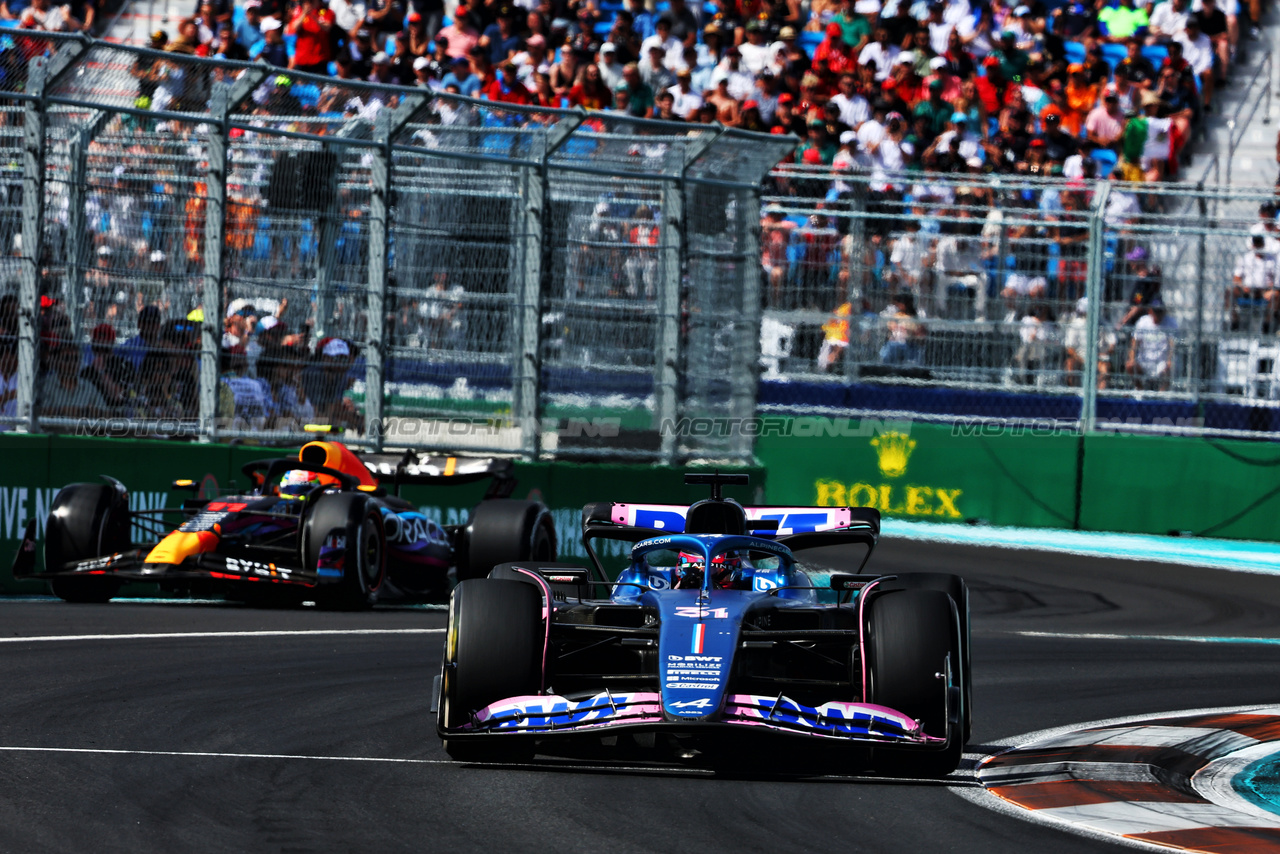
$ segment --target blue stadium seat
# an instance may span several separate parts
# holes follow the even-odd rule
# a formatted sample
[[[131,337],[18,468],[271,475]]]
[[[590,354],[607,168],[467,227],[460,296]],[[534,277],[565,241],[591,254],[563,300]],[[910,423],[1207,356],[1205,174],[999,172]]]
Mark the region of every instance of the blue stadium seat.
[[[1086,52],[1083,44],[1075,41],[1064,41],[1064,50],[1068,63],[1084,63],[1086,59]]]
[[[622,10],[624,7],[624,3],[619,0],[600,0],[599,7],[602,12],[615,13]]]
[[[1108,177],[1116,167],[1118,160],[1118,156],[1115,152],[1108,149],[1095,149],[1089,157],[1097,164],[1097,179],[1104,179]]]
[[[1106,43],[1101,45],[1102,58],[1109,64],[1113,72],[1119,63],[1125,59],[1127,55],[1127,49],[1124,45],[1118,44]]]
[[[598,36],[603,37],[607,37],[613,26],[613,21],[603,21],[594,25],[593,32]]]
[[[812,58],[818,45],[824,40],[824,33],[812,31],[802,31],[799,36],[799,44],[805,51],[810,58]]]
[[[1158,70],[1168,56],[1168,51],[1166,46],[1162,45],[1150,45],[1142,48],[1141,54],[1151,62]]]

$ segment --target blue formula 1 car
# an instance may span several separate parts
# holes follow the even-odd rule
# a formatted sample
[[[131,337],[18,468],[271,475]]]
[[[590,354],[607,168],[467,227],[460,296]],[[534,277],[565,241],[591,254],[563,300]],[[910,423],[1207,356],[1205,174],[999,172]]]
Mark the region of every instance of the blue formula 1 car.
[[[607,503],[584,507],[583,536],[591,567],[523,561],[495,567],[487,578],[461,582],[451,596],[447,647],[438,683],[437,726],[448,753],[457,760],[520,760],[554,745],[631,736],[669,745],[674,756],[761,762],[767,744],[787,754],[811,752],[825,764],[862,754],[878,770],[941,776],[958,767],[971,718],[968,593],[962,578],[937,573],[869,574],[864,569],[879,536],[879,512],[868,508],[744,507],[720,496],[723,483],[746,483],[743,475],[686,475],[686,482],[712,483],[713,497],[688,507]],[[631,542],[629,563],[611,580],[594,547],[600,539]]]
[[[243,494],[186,500],[180,509],[130,511],[126,489],[120,482],[70,484],[57,493],[45,525],[44,572],[35,572],[37,524],[31,519],[14,564],[14,578],[45,578],[57,596],[69,601],[104,602],[116,595],[127,580],[157,582],[167,592],[219,593],[256,604],[296,604],[307,598],[337,609],[365,607],[380,599],[444,595],[451,567],[461,579],[483,575],[499,562],[524,559],[555,560],[555,533],[548,509],[542,503],[508,498],[515,486],[510,460],[427,455],[416,453],[359,455],[336,441],[318,441],[305,444],[296,456],[256,461],[243,467],[254,488]],[[487,496],[474,508],[466,525],[440,526],[397,495],[403,484],[459,484],[489,479]],[[180,480],[173,487],[195,490],[194,481]]]

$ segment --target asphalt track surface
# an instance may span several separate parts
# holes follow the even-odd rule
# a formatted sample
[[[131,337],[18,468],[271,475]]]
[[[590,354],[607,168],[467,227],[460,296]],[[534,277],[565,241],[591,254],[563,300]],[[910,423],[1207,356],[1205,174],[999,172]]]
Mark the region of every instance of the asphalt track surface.
[[[444,634],[440,611],[382,610],[361,614],[255,610],[227,605],[108,604],[101,607],[0,599],[0,852],[343,851],[718,852],[887,851],[1071,852],[1124,849],[990,811],[955,795],[955,788],[976,785],[966,770],[943,782],[838,777],[808,780],[716,777],[704,772],[664,772],[632,762],[616,768],[572,759],[547,760],[537,768],[454,765],[441,750],[427,706]],[[1280,645],[1025,637],[1018,632],[1280,638],[1280,578],[1207,569],[1019,551],[884,541],[873,565],[882,571],[940,567],[965,575],[972,589],[976,718],[970,752],[986,754],[1020,733],[1103,718],[1208,707],[1280,702]],[[263,631],[298,634],[33,641],[9,639],[58,636]]]

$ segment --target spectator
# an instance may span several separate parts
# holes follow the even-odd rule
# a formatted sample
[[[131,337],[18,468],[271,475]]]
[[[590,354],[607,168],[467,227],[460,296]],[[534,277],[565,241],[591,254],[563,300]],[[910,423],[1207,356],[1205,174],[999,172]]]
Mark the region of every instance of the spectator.
[[[1191,71],[1201,82],[1204,112],[1212,112],[1212,99],[1216,80],[1213,69],[1214,47],[1209,37],[1200,31],[1200,19],[1196,16],[1187,17],[1184,29],[1174,36],[1174,41],[1181,46],[1183,58],[1191,67]],[[1177,0],[1167,0],[1167,2],[1177,2]]]
[[[1246,329],[1256,333],[1269,334],[1273,329],[1280,305],[1280,271],[1277,267],[1280,261],[1275,254],[1268,250],[1266,228],[1261,224],[1254,224],[1250,230],[1250,249],[1241,255],[1235,266],[1232,287],[1228,292],[1227,309],[1232,330]],[[1252,323],[1242,315],[1242,308],[1255,319],[1260,319],[1259,323]]]
[[[587,110],[606,110],[611,108],[613,104],[612,95],[604,82],[601,69],[594,63],[585,68],[580,82],[570,90],[568,100],[572,106],[581,107]],[[548,77],[548,86],[552,85]]]
[[[244,4],[244,19],[235,27],[236,41],[250,52],[262,39],[261,23],[263,19],[260,0],[247,0]],[[153,41],[152,48],[156,49]]]
[[[672,34],[672,20],[665,16],[656,21],[656,32],[643,40],[640,49],[641,55],[646,58],[651,57],[651,52],[656,46],[661,52],[658,58],[659,64],[663,64],[670,69],[677,69],[683,65],[683,43]]]
[[[598,60],[596,64],[602,80],[607,89],[611,92],[617,88],[623,81],[624,64],[617,61],[617,48],[612,42],[606,42],[601,47],[598,53]]]
[[[102,417],[107,414],[107,405],[101,394],[93,384],[81,376],[82,360],[78,349],[67,344],[62,344],[53,348],[50,357],[50,364],[41,387],[39,400],[42,414],[48,417],[71,418],[91,418]]]
[[[210,54],[217,58],[222,58],[234,61],[249,61],[248,49],[238,41],[233,24],[227,20],[219,24],[217,39],[210,46]],[[327,74],[327,66],[322,73]]]
[[[1020,343],[1013,360],[1015,382],[1028,385],[1036,383],[1041,371],[1047,366],[1054,334],[1052,319],[1047,305],[1040,303],[1021,319],[1019,333]]]
[[[789,264],[788,249],[796,224],[787,218],[781,205],[773,202],[768,207],[761,223],[762,265],[767,278],[770,294],[770,305],[783,305],[783,290],[787,281]]]
[[[362,426],[362,421],[346,392],[354,381],[350,373],[353,358],[350,347],[346,341],[340,338],[328,338],[319,343],[316,361],[302,370],[300,377],[300,384],[307,398],[315,408],[316,416],[334,427],[358,428]]]
[[[512,57],[519,49],[521,42],[520,36],[515,30],[515,22],[511,11],[504,7],[493,24],[485,29],[478,42],[479,46],[487,50],[490,63],[495,66],[500,66]]]
[[[31,0],[31,5],[22,13],[24,22],[29,20],[31,28],[54,32],[74,32],[83,29],[84,23],[72,17],[69,6],[65,5],[52,6],[50,0]]]
[[[1149,22],[1147,44],[1168,43],[1184,32],[1188,22],[1191,18],[1190,0],[1169,0],[1156,5]]]
[[[624,70],[624,84],[615,92],[615,96],[625,93],[626,106],[615,102],[617,109],[624,109],[629,115],[637,117],[645,117],[649,115],[654,105],[654,91],[642,80],[637,63],[629,63]]]
[[[1099,11],[1097,17],[1104,41],[1116,43],[1131,39],[1151,23],[1145,8],[1135,8],[1135,0],[1120,0],[1116,7],[1104,6]]]
[[[288,49],[283,39],[281,23],[276,17],[263,18],[261,26],[263,34],[263,40],[257,47],[257,54],[255,58],[270,65],[282,68],[288,67],[290,62]],[[176,49],[171,45],[170,50]]]
[[[452,70],[442,78],[441,83],[442,89],[449,90],[451,86],[456,93],[468,97],[474,97],[481,84],[480,78],[472,72],[471,61],[466,57],[457,57],[452,60]]]
[[[260,431],[265,429],[268,416],[276,409],[271,396],[271,385],[266,381],[249,377],[246,357],[242,345],[222,350],[221,361],[222,374],[219,386],[217,413],[222,429]]]
[[[1177,328],[1177,322],[1166,313],[1163,302],[1158,296],[1149,304],[1147,314],[1141,317],[1135,325],[1125,369],[1133,376],[1136,387],[1140,389],[1163,391],[1169,388],[1173,372],[1174,338]]]
[[[459,3],[453,14],[453,23],[439,31],[439,35],[443,36],[449,44],[449,56],[456,58],[462,58],[470,56],[473,49],[478,46],[480,34],[476,29],[472,15],[466,3]]]
[[[663,61],[664,51],[661,45],[655,44],[650,44],[646,55],[638,64],[640,75],[645,84],[654,92],[665,91],[675,84],[675,78],[665,65]]]
[[[684,68],[676,73],[677,84],[668,90],[673,96],[672,110],[677,116],[686,121],[691,120],[692,115],[702,106],[703,100],[700,94],[694,91],[691,84],[692,74],[690,68]]]
[[[880,316],[885,319],[885,325],[888,337],[879,354],[880,362],[889,365],[916,364],[920,359],[920,345],[925,336],[925,329],[918,321],[913,297],[909,294],[901,293],[895,296],[890,306],[883,311]]]
[[[138,334],[127,340],[120,348],[120,354],[132,367],[134,371],[140,370],[145,357],[159,345],[163,320],[160,310],[152,305],[147,305],[138,313]]]
[[[81,373],[82,378],[88,380],[99,392],[108,406],[114,410],[131,402],[135,379],[133,370],[127,361],[114,351],[116,332],[112,325],[105,323],[97,325],[92,331],[86,355],[86,364]]]
[[[296,40],[293,57],[289,61],[289,67],[298,71],[317,74],[327,74],[332,55],[330,34],[334,24],[334,14],[321,5],[321,0],[302,0],[294,9],[293,16],[285,30],[287,34],[295,36]]]

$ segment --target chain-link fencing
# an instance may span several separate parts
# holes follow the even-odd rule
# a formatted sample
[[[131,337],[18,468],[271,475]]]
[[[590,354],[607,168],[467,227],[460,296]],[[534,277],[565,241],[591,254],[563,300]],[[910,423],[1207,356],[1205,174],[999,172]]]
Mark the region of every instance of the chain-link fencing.
[[[1188,434],[1253,435],[1280,430],[1280,353],[1275,338],[1280,308],[1276,198],[1272,193],[1235,188],[1029,179],[1011,176],[873,175],[787,167],[772,171],[764,194],[760,236],[765,286],[761,341],[761,410],[986,423],[1021,429],[1109,429]]]
[[[0,145],[9,147],[0,208],[0,244],[10,253],[0,300],[0,370],[12,390],[0,427],[126,435],[294,442],[320,427],[357,444],[672,461],[702,456],[749,460],[752,443],[681,430],[690,417],[749,417],[754,411],[758,298],[755,234],[761,179],[796,141],[615,115],[516,106],[69,37],[0,39]]]

